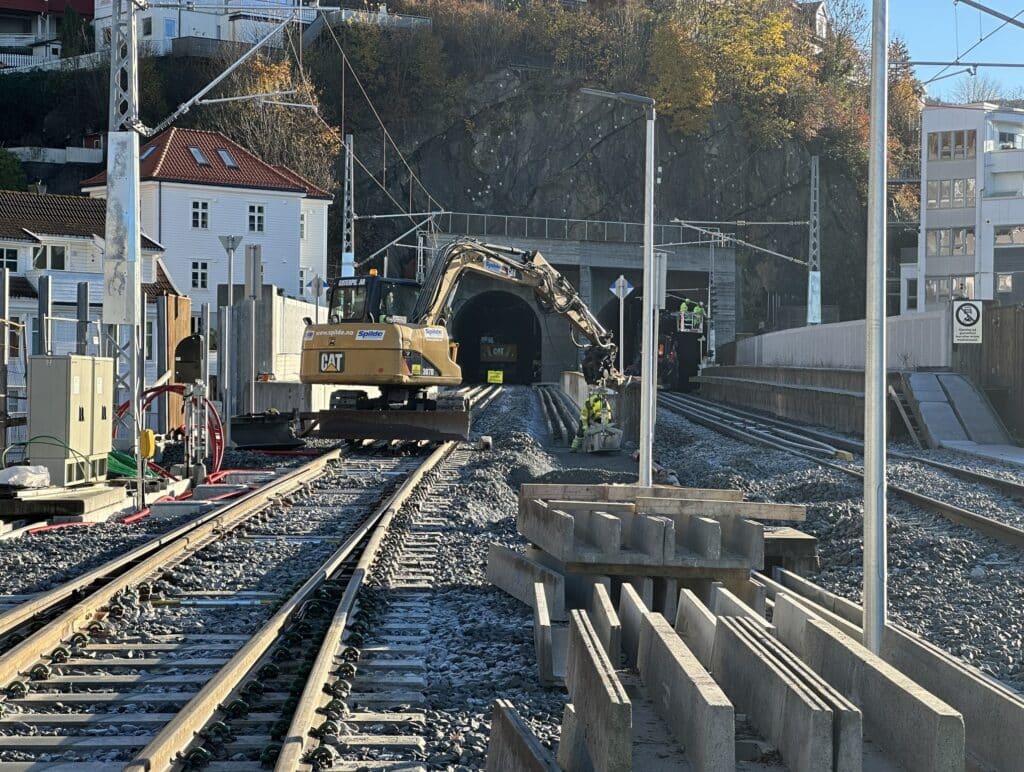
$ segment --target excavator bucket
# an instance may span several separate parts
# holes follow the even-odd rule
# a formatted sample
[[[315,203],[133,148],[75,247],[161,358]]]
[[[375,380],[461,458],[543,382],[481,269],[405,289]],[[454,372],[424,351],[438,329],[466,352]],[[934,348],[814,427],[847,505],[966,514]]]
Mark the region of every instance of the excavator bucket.
[[[321,410],[318,415],[318,437],[334,439],[386,439],[439,441],[468,440],[470,428],[470,411],[455,410],[414,411],[410,410],[351,410]]]

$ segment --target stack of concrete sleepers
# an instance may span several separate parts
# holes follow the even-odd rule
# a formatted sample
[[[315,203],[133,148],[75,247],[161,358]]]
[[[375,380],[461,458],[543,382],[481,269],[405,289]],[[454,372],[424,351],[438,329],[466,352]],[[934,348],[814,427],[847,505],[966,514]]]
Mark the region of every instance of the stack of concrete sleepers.
[[[804,506],[742,501],[742,491],[634,485],[527,485],[521,486],[517,529],[532,545],[525,555],[492,544],[487,564],[490,581],[524,602],[533,605],[533,582],[545,583],[552,621],[566,620],[566,609],[588,605],[593,582],[604,582],[615,598],[622,582],[646,588],[654,607],[672,619],[680,582],[719,581],[732,588],[746,587],[751,572],[764,566],[764,526],[759,521],[802,521],[805,517]]]

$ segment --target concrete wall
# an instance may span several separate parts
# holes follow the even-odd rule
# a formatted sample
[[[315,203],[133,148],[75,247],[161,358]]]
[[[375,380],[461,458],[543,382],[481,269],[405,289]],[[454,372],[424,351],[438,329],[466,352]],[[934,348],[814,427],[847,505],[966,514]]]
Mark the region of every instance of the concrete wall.
[[[818,368],[863,369],[865,364],[865,320],[846,322],[787,330],[748,338],[736,343],[736,364],[747,366],[778,366]],[[893,316],[887,320],[888,348],[887,366],[891,369],[949,367],[951,359],[951,323],[948,310]]]

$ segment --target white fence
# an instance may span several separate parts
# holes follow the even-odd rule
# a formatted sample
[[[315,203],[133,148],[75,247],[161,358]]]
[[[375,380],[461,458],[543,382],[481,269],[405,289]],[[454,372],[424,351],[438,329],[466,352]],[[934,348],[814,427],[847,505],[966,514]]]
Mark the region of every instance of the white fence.
[[[865,365],[865,320],[805,327],[760,335],[736,342],[736,365],[747,366],[817,367],[847,369],[863,369]],[[887,318],[887,367],[891,369],[910,369],[926,367],[949,367],[951,362],[951,322],[948,310],[907,314]]]

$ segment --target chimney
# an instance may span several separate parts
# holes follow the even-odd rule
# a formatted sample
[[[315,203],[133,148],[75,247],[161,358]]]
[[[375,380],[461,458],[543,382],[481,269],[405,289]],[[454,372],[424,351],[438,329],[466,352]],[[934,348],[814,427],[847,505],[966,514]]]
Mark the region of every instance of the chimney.
[[[47,194],[47,185],[40,180],[38,180],[34,183],[32,183],[27,186],[29,192],[40,194]]]

